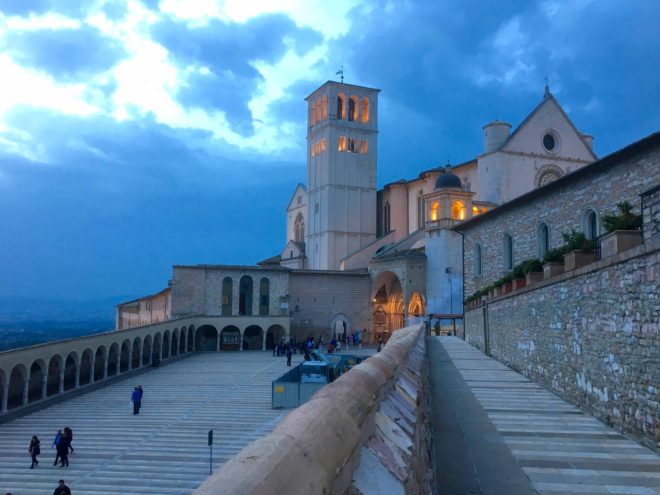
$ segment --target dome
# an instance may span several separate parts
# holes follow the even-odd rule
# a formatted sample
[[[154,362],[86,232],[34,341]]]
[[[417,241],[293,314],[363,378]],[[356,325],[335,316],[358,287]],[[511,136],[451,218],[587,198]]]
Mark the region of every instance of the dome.
[[[435,185],[435,189],[444,188],[455,188],[462,189],[462,184],[460,178],[449,170],[446,170],[445,172],[439,175],[436,181]]]

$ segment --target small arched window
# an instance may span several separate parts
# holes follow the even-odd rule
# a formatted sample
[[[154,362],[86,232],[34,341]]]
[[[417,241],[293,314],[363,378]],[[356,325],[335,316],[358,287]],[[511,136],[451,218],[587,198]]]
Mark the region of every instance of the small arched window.
[[[305,235],[304,226],[304,220],[302,214],[299,213],[296,218],[294,225],[294,241],[300,243],[304,242],[304,233]]]
[[[512,237],[509,233],[505,233],[503,239],[503,268],[505,272],[511,271],[513,267],[513,241]]]
[[[542,259],[549,250],[550,248],[550,233],[548,225],[545,223],[541,223],[538,228],[537,237],[537,250],[538,258]]]
[[[239,286],[239,315],[252,315],[252,301],[253,281],[250,276],[245,275],[240,279]]]
[[[452,206],[452,219],[457,220],[464,220],[465,218],[465,207],[463,202],[459,201],[455,201]]]
[[[585,211],[583,215],[583,231],[588,239],[593,240],[597,239],[599,234],[598,222],[598,218],[596,212],[590,208]]]
[[[389,202],[385,203],[383,219],[384,219],[384,233],[386,234],[390,232],[391,230],[391,220],[390,216],[391,212],[391,208]]]
[[[337,110],[336,114],[338,120],[342,120],[345,119],[345,98],[343,94],[339,94],[337,98]]]
[[[432,221],[437,221],[439,218],[439,210],[440,206],[439,202],[436,201],[431,204],[430,219]]]
[[[360,110],[361,116],[361,122],[364,123],[368,123],[370,118],[369,111],[369,100],[367,97],[363,97],[361,101],[361,106]]]
[[[265,316],[269,314],[269,279],[265,277],[260,279],[260,287],[259,310],[259,316]]]
[[[424,226],[425,211],[423,197],[423,191],[420,190],[418,194],[417,201],[417,208],[418,228],[423,228]]]
[[[474,248],[474,275],[477,277],[481,277],[483,272],[482,271],[482,251],[481,244],[477,243]]]
[[[349,98],[348,105],[348,120],[351,121],[356,121],[358,117],[357,113],[358,109],[358,101],[356,96],[352,96]]]
[[[223,279],[222,288],[222,316],[231,316],[232,312],[232,291],[233,283],[232,278],[227,276]]]

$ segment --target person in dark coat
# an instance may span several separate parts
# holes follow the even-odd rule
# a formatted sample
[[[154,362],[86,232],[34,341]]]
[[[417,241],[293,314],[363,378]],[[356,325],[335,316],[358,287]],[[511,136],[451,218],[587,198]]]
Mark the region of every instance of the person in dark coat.
[[[60,450],[58,447],[59,443],[61,442],[63,437],[62,430],[58,430],[53,442],[51,448],[56,448],[56,457],[53,463],[54,467],[58,463],[60,456]]]
[[[70,454],[74,452],[74,449],[71,444],[72,442],[72,431],[73,430],[68,427],[64,427],[63,431],[63,435],[66,439],[67,440],[68,448],[70,450]]]
[[[141,399],[142,395],[139,390],[138,387],[135,387],[131,397],[131,400],[133,404],[133,414],[135,415],[139,414],[139,410],[141,406]]]
[[[37,436],[33,434],[29,447],[29,452],[31,456],[32,462],[31,469],[38,465],[37,457],[40,453],[40,442]]]
[[[292,351],[291,346],[290,348],[289,346],[286,353],[287,361],[287,366],[291,367]]]
[[[58,487],[54,490],[53,495],[71,495],[71,491],[67,485],[66,487],[64,480],[59,480]]]
[[[63,434],[59,442],[56,446],[57,451],[61,461],[60,467],[68,467],[69,465],[68,457],[69,451],[69,445],[67,437]]]

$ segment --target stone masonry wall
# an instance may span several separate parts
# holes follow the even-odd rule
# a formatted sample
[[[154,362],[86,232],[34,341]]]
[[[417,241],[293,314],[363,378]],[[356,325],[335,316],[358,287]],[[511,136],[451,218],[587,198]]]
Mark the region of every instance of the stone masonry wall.
[[[644,239],[647,240],[660,237],[660,184],[654,188],[642,194],[643,216],[643,231]]]
[[[608,424],[639,439],[644,444],[658,451],[660,441],[660,322],[660,240],[656,239],[629,251],[579,270],[576,277],[568,274],[557,277],[557,282],[550,281],[494,300],[487,305],[490,352],[492,356],[586,410]],[[466,340],[480,348],[484,348],[483,308],[466,312],[465,319]]]
[[[468,222],[461,230],[465,233],[464,258],[464,296],[468,297],[480,288],[488,285],[504,274],[504,233],[511,233],[513,240],[513,265],[517,264],[524,260],[538,257],[538,227],[542,221],[549,226],[551,247],[557,247],[563,244],[562,233],[567,232],[572,228],[582,232],[584,212],[590,208],[596,212],[599,222],[603,215],[616,213],[618,202],[626,200],[633,204],[636,211],[640,211],[640,193],[652,185],[660,183],[660,152],[656,147],[609,166],[600,171],[583,175],[561,187],[554,187],[537,193],[524,203],[502,210],[494,209],[489,217],[472,225]],[[474,276],[474,255],[476,242],[482,246],[482,277]]]

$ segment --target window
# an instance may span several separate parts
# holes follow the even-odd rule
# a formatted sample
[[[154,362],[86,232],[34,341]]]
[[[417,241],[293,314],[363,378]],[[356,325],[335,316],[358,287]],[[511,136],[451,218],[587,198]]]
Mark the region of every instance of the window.
[[[224,277],[222,285],[222,316],[231,316],[232,312],[232,292],[233,282],[231,277]]]
[[[391,210],[389,202],[385,203],[383,219],[384,217],[384,233],[386,234],[390,232],[391,230],[391,226],[390,224],[391,220],[390,218]]]
[[[559,151],[560,143],[560,139],[558,134],[553,130],[547,130],[543,133],[542,140],[542,145],[545,151],[549,153],[555,153]]]
[[[348,120],[351,121],[356,121],[357,119],[357,110],[358,108],[357,97],[353,96],[351,96],[348,101]]]
[[[152,309],[152,301],[149,300],[145,302],[145,308],[147,311],[151,311]]]
[[[482,276],[482,250],[481,246],[478,242],[474,248],[474,274],[477,278]]]
[[[360,143],[360,153],[363,154],[367,154],[367,140],[361,140]]]
[[[300,243],[304,242],[305,229],[303,216],[299,213],[296,218],[294,225],[294,241]]]
[[[361,106],[360,110],[361,116],[361,122],[364,123],[368,123],[370,115],[369,114],[369,101],[367,97],[363,97],[361,101]]]
[[[436,201],[431,204],[430,220],[433,221],[437,221],[439,218],[439,211],[440,203]]]
[[[464,220],[465,218],[465,207],[463,202],[459,201],[455,201],[452,206],[452,219],[457,220]]]
[[[423,191],[420,190],[418,194],[417,203],[417,210],[418,228],[423,228],[424,226],[424,210]]]
[[[240,279],[239,288],[239,315],[252,315],[252,297],[253,283],[252,278],[246,275]]]
[[[338,151],[346,151],[347,149],[347,140],[345,136],[339,136],[338,141]]]
[[[260,281],[260,287],[259,310],[259,316],[265,316],[269,314],[269,279],[264,277]]]
[[[355,153],[357,150],[357,140],[352,138],[348,139],[348,152],[350,152]]]
[[[316,120],[315,118],[316,123],[320,122],[322,118],[321,101],[322,100],[318,99],[316,101],[315,108],[315,112]]]
[[[343,94],[339,94],[337,98],[337,109],[336,116],[337,114],[337,119],[341,120],[345,119],[344,111],[345,105],[345,98]]]
[[[325,94],[322,99],[322,117],[323,119],[327,119],[327,97]]]
[[[543,259],[544,255],[547,253],[550,248],[550,243],[549,228],[546,223],[541,223],[538,228],[537,235],[537,254],[539,259]]]
[[[300,194],[297,198],[297,203],[299,206],[302,202],[302,197]]]
[[[598,221],[596,213],[593,209],[587,209],[583,215],[583,231],[588,239],[593,240],[597,239],[599,232],[598,225]]]
[[[511,271],[513,267],[513,242],[512,237],[509,233],[505,233],[503,240],[503,268],[505,272]]]

